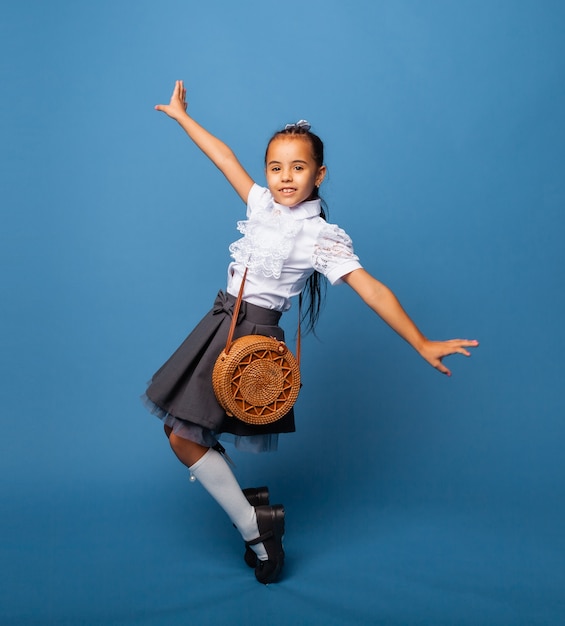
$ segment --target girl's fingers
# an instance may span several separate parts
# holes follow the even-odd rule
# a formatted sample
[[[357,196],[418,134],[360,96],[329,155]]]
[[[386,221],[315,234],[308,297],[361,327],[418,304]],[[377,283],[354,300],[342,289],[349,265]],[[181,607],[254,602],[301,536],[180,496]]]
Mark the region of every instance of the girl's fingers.
[[[456,340],[461,346],[468,347],[475,347],[479,345],[479,342],[476,340],[470,340],[464,339],[466,340],[462,340],[458,339],[460,340]]]
[[[460,343],[459,350],[460,353],[465,355],[466,356],[471,356],[471,352],[465,348],[470,347],[475,347],[479,346],[478,341],[474,340],[468,341],[470,340],[465,340]]]
[[[183,88],[182,81],[176,81],[175,86],[175,88],[173,94],[173,99],[176,99],[182,102],[183,98]]]
[[[446,368],[440,360],[439,362],[436,366],[436,369],[442,373],[448,376],[451,376],[451,372],[447,367]]]
[[[475,347],[479,345],[478,341],[474,340],[454,339],[452,340],[433,342],[428,342],[426,348],[421,354],[427,362],[440,372],[450,377],[452,372],[442,363],[444,358],[454,354],[461,354],[468,357],[472,354],[465,347]]]
[[[176,80],[171,99],[171,104],[173,104],[173,100],[177,100],[184,107],[185,111],[187,107],[186,98],[186,89],[184,88],[184,84],[182,80]]]
[[[470,347],[474,347],[478,346],[478,341],[474,340],[462,340],[458,339],[447,342],[451,348],[451,354],[457,353],[462,354],[466,356],[471,356],[471,353],[465,348]]]

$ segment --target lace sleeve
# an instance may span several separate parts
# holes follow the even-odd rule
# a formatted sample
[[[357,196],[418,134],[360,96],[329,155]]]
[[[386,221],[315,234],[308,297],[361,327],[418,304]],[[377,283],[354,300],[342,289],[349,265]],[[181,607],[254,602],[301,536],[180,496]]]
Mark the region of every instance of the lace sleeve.
[[[315,244],[312,256],[312,264],[315,270],[326,276],[332,285],[339,283],[344,275],[354,270],[362,267],[359,261],[358,256],[354,253],[352,241],[345,231],[334,224],[326,224],[322,227]]]

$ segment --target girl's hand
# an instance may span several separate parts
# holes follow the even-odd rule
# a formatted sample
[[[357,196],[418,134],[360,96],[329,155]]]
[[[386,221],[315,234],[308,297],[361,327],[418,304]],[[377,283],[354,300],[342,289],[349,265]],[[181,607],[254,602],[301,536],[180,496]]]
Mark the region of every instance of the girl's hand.
[[[442,359],[447,356],[458,353],[468,357],[472,354],[464,348],[471,347],[476,347],[480,344],[475,340],[454,339],[440,342],[426,340],[419,350],[420,355],[431,365],[439,371],[451,377],[451,371],[442,364]]]
[[[178,121],[186,112],[187,107],[186,96],[186,90],[184,87],[183,81],[176,81],[169,105],[156,105],[154,109],[165,113],[170,117]]]
[[[223,174],[243,201],[247,203],[248,196],[254,182],[239,162],[231,149],[222,141],[210,133],[195,120],[186,113],[187,106],[186,99],[186,90],[182,81],[176,81],[169,105],[156,105],[155,109],[163,112],[179,123],[188,136],[194,143],[216,166]]]

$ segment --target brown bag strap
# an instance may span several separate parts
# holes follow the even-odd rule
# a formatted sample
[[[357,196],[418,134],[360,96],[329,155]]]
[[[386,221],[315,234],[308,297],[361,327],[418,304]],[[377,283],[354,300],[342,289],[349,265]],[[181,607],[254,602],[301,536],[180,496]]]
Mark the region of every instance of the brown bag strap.
[[[244,286],[247,274],[248,268],[246,267],[243,277],[235,304],[232,313],[232,318],[229,333],[227,339],[225,350],[225,353],[228,354],[231,348],[232,342],[233,337],[241,304]]]
[[[298,319],[297,335],[296,344],[296,358],[297,364],[300,368],[301,343],[301,323],[302,301],[302,291],[299,296]]]
[[[226,342],[225,353],[228,354],[233,342],[232,342],[242,301],[244,286],[247,274],[248,268],[246,267],[232,314],[232,318],[230,328]],[[299,367],[300,365],[301,337],[301,320],[302,298],[302,294],[299,295],[299,309],[297,333],[296,352],[296,360]]]

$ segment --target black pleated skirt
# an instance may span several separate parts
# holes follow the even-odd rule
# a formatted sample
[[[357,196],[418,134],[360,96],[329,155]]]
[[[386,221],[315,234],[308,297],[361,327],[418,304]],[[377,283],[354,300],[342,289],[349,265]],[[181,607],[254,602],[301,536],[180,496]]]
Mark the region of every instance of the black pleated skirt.
[[[276,449],[277,434],[295,431],[293,408],[281,419],[271,424],[263,425],[250,425],[227,415],[216,399],[212,384],[212,371],[218,355],[225,348],[236,298],[221,291],[217,295],[214,305],[169,359],[153,376],[143,397],[145,405],[178,435],[207,446],[215,445],[219,437],[235,440],[237,447],[257,451]],[[278,324],[281,312],[260,307],[243,301],[240,310],[234,334],[234,339],[247,334],[259,334],[284,340],[284,332]]]

